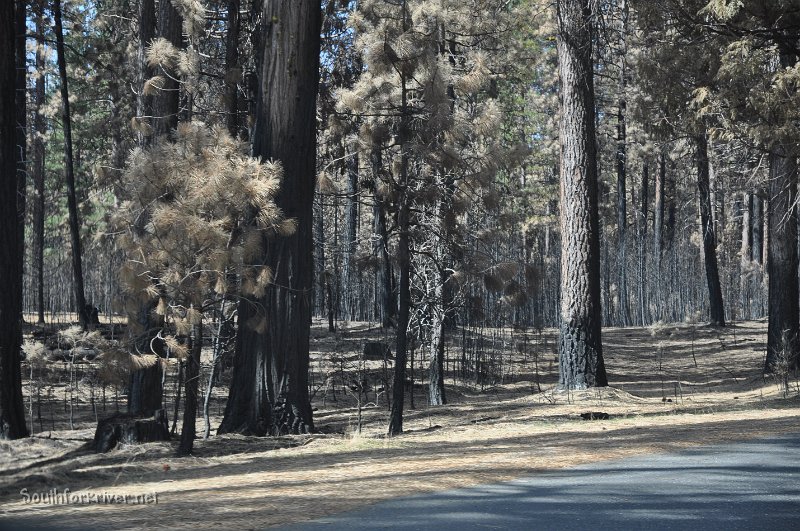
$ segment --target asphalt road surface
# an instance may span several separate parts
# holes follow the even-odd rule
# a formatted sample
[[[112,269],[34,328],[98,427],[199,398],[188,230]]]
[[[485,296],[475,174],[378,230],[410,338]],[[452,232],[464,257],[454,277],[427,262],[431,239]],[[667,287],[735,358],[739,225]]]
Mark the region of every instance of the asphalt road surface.
[[[644,530],[665,529],[688,530],[800,530],[800,433],[740,443],[700,447],[679,453],[643,456],[574,467],[506,482],[393,500],[355,511],[323,518],[286,528],[296,530],[349,530],[382,529],[454,531],[503,529],[522,530]]]

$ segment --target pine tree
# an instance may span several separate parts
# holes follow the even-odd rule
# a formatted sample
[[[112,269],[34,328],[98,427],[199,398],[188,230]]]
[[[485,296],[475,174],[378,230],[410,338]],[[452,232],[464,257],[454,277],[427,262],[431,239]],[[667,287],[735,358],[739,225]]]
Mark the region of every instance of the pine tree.
[[[703,244],[705,269],[709,291],[710,313],[710,321],[713,326],[725,326],[724,310],[717,257],[717,237],[713,217],[713,208],[710,187],[710,166],[708,140],[705,131],[694,138],[701,221],[701,231]]]
[[[153,2],[146,0],[139,5],[139,40],[136,58],[136,70],[138,78],[144,81],[137,99],[137,115],[133,123],[142,146],[168,141],[175,134],[181,113],[184,120],[190,116],[188,95],[196,86],[197,71],[200,67],[195,43],[204,24],[203,4],[190,1],[160,2],[158,13],[158,31],[156,35],[156,12]],[[155,301],[143,299],[143,293],[135,293],[127,302],[129,331],[136,354],[155,354],[162,357],[166,354],[163,341],[158,335],[164,326],[164,318],[154,313]],[[140,363],[141,369],[131,371],[128,396],[128,413],[149,416],[162,407],[163,379],[161,364]],[[186,370],[194,370],[194,357],[188,357]],[[182,97],[184,101],[184,113],[180,105]],[[187,377],[187,384],[194,381]]]
[[[267,242],[278,237],[285,237],[294,231],[294,220],[284,220],[275,203],[282,170],[278,163],[263,163],[245,155],[247,146],[231,138],[222,126],[209,127],[200,122],[179,124],[174,141],[163,140],[148,147],[136,149],[132,154],[123,178],[125,197],[131,197],[119,209],[115,225],[123,235],[118,240],[128,258],[122,272],[123,281],[129,290],[153,301],[156,313],[165,320],[160,336],[171,356],[186,361],[186,396],[179,454],[191,454],[197,412],[200,353],[203,342],[203,319],[237,296],[262,297],[272,281],[273,269],[257,262]],[[134,369],[159,365],[163,362],[155,354],[131,358]],[[264,322],[256,320],[240,322],[240,327],[263,329]]]
[[[147,59],[147,48],[151,45],[155,35],[156,20],[155,5],[155,0],[140,0],[138,16],[138,36],[136,66],[137,79],[139,90],[137,97],[137,113],[135,118],[138,131],[139,143],[143,145],[149,142],[149,138],[152,133],[153,95],[144,90],[146,80],[153,78],[155,74]]]
[[[714,77],[719,68],[719,40],[712,35],[705,34],[701,26],[686,18],[687,13],[700,11],[704,4],[700,0],[688,6],[637,4],[640,25],[648,34],[644,48],[639,55],[637,74],[652,123],[647,124],[650,134],[659,140],[670,140],[687,135],[691,140],[697,186],[697,193],[700,217],[700,231],[709,307],[709,322],[715,326],[725,326],[725,313],[718,259],[718,236],[715,224],[715,206],[712,202],[711,175],[711,161],[713,152],[709,147],[709,118],[703,110],[702,98],[712,92]]]
[[[26,35],[27,31],[27,2],[20,0],[16,0],[15,17],[16,59],[17,64],[16,75],[16,86],[17,134],[16,141],[18,190],[17,195],[17,204],[19,239],[20,250],[18,254],[20,262],[19,267],[22,271],[24,267],[25,247],[25,226],[27,195],[28,167],[28,108],[27,104],[28,82],[27,43]],[[18,289],[22,290],[21,283]],[[23,297],[21,291],[19,297]]]
[[[84,286],[81,236],[76,194],[72,132],[72,118],[70,107],[62,17],[61,0],[54,0],[53,4],[60,85],[60,89],[62,104],[62,120],[64,131],[64,170],[67,192],[69,219],[72,264],[74,279],[74,304],[81,326],[86,327],[88,323],[88,317]]]
[[[585,0],[561,0],[557,3],[559,72],[561,79],[561,197],[562,271],[559,362],[559,386],[566,389],[578,389],[608,385],[602,350],[601,333],[599,232],[597,204],[597,172],[596,161],[592,50],[593,19],[592,2]]]
[[[715,93],[706,90],[698,95],[698,101],[705,113],[718,119],[716,134],[727,141],[742,140],[766,153],[769,161],[768,194],[768,224],[769,320],[767,354],[765,372],[773,372],[780,362],[790,367],[800,363],[800,325],[798,303],[798,264],[796,209],[797,189],[797,97],[798,31],[800,27],[800,15],[791,1],[771,0],[758,5],[751,3],[729,3],[716,0],[707,3],[702,13],[710,17],[712,22],[706,29],[723,42],[724,48],[716,78],[718,89]],[[753,237],[752,247],[760,249],[759,237]],[[755,236],[760,232],[756,223],[753,232]],[[694,24],[700,25],[701,21],[694,18]]]
[[[394,246],[398,273],[396,355],[389,434],[402,433],[407,354],[412,329],[418,329],[427,346],[429,370],[429,403],[436,405],[444,403],[444,327],[456,304],[457,281],[449,280],[459,269],[463,280],[468,269],[463,258],[456,263],[454,250],[466,248],[458,236],[473,197],[496,206],[495,179],[502,167],[516,164],[523,151],[502,145],[500,138],[501,110],[491,92],[490,68],[509,58],[498,52],[499,59],[490,62],[483,49],[504,50],[495,40],[502,30],[512,33],[514,14],[501,2],[476,5],[453,2],[408,1],[399,3],[377,0],[361,3],[350,21],[356,33],[356,48],[362,51],[366,68],[352,88],[339,92],[339,111],[362,120],[360,139],[372,162],[376,202],[394,216],[396,228]],[[411,289],[411,278],[429,279],[414,295]],[[385,228],[376,205],[375,226],[378,237]],[[482,279],[487,267],[474,274]],[[493,16],[480,18],[479,13],[491,12]]]
[[[627,106],[626,88],[627,84],[627,54],[628,24],[629,12],[626,0],[621,0],[620,13],[621,26],[619,31],[620,33],[619,68],[617,122],[617,150],[616,155],[617,177],[617,211],[618,251],[617,255],[619,275],[619,284],[618,288],[620,324],[624,326],[631,324],[630,307],[628,299],[627,264],[626,254],[627,250],[627,193],[626,181],[628,165],[626,120]]]
[[[239,322],[233,379],[225,414],[219,432],[238,432],[258,435],[310,432],[314,427],[308,390],[309,344],[313,266],[313,243],[312,214],[316,172],[316,103],[319,73],[320,27],[320,4],[309,0],[290,2],[264,0],[253,14],[260,22],[256,32],[257,66],[256,115],[251,139],[253,156],[280,161],[286,176],[276,197],[276,204],[286,217],[295,220],[296,230],[266,243],[260,260],[273,272],[274,282],[262,296],[243,298],[239,304]],[[249,322],[261,323],[254,327],[241,325]]]
[[[17,212],[17,195],[18,191],[16,142],[17,134],[16,126],[17,118],[15,101],[16,93],[16,61],[17,39],[15,25],[15,3],[11,1],[0,4],[0,180],[2,204],[0,208],[0,271],[6,287],[0,301],[0,321],[2,328],[0,335],[0,439],[16,439],[28,436],[23,407],[20,364],[21,328],[21,307],[22,261],[18,258],[21,247],[19,240],[19,218]]]
[[[44,324],[45,303],[44,298],[44,254],[45,242],[44,238],[45,216],[45,147],[44,136],[46,132],[46,118],[44,114],[44,108],[46,95],[45,76],[45,51],[43,43],[37,43],[35,58],[35,74],[33,102],[34,114],[31,169],[34,183],[33,212],[33,240],[36,298],[37,324]],[[44,0],[40,0],[35,3],[34,7],[36,18],[36,31],[37,35],[43,35],[45,26],[45,17]]]

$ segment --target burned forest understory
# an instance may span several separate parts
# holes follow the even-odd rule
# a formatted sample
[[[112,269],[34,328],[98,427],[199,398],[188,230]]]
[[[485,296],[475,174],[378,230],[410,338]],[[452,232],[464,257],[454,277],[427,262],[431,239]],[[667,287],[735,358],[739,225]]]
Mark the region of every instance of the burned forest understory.
[[[793,0],[9,0],[0,4],[0,519],[49,527],[104,528],[111,517],[123,527],[209,528],[285,526],[401,496],[506,480],[573,465],[797,432],[800,404],[800,8]],[[63,505],[39,493],[74,491]],[[554,494],[553,504],[580,505]]]

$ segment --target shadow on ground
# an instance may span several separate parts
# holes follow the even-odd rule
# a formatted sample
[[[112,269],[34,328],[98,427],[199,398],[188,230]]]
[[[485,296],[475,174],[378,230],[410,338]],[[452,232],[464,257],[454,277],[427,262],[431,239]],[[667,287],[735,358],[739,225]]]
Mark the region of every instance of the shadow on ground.
[[[291,527],[295,530],[340,529],[428,529],[464,531],[470,529],[666,529],[799,529],[800,522],[800,433],[789,436],[722,446],[700,448],[674,454],[640,457],[546,473],[518,480],[385,502],[362,510]]]

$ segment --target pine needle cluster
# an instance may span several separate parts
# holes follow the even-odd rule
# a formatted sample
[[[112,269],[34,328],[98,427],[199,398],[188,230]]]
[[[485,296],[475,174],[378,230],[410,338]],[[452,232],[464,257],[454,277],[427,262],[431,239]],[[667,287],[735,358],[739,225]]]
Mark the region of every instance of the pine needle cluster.
[[[523,304],[526,298],[520,266],[508,277],[506,265],[474,267],[471,253],[483,254],[497,239],[481,244],[472,228],[495,216],[502,205],[502,181],[528,157],[528,147],[508,137],[499,88],[515,59],[513,32],[519,30],[519,9],[500,0],[410,0],[400,3],[384,0],[363,0],[348,21],[355,35],[355,47],[361,54],[365,68],[355,83],[337,91],[337,112],[359,122],[359,150],[364,153],[380,151],[383,168],[373,168],[373,191],[388,209],[399,210],[398,200],[411,201],[414,214],[411,228],[413,269],[423,287],[412,295],[420,322],[430,323],[429,311],[441,311],[443,283],[451,285],[449,305],[463,304],[470,287],[487,287],[511,307]],[[400,184],[405,163],[409,174],[408,186]]]
[[[224,128],[197,122],[180,124],[173,142],[164,141],[132,151],[123,178],[122,196],[126,198],[113,218],[118,243],[128,257],[119,274],[126,289],[131,312],[149,304],[173,326],[170,333],[164,335],[165,344],[179,356],[185,353],[185,346],[175,337],[187,335],[192,325],[202,324],[203,314],[226,298],[233,298],[240,294],[261,296],[272,280],[272,271],[257,262],[270,235],[294,232],[294,220],[285,219],[274,200],[282,175],[281,164],[249,157],[244,144],[232,138]]]

